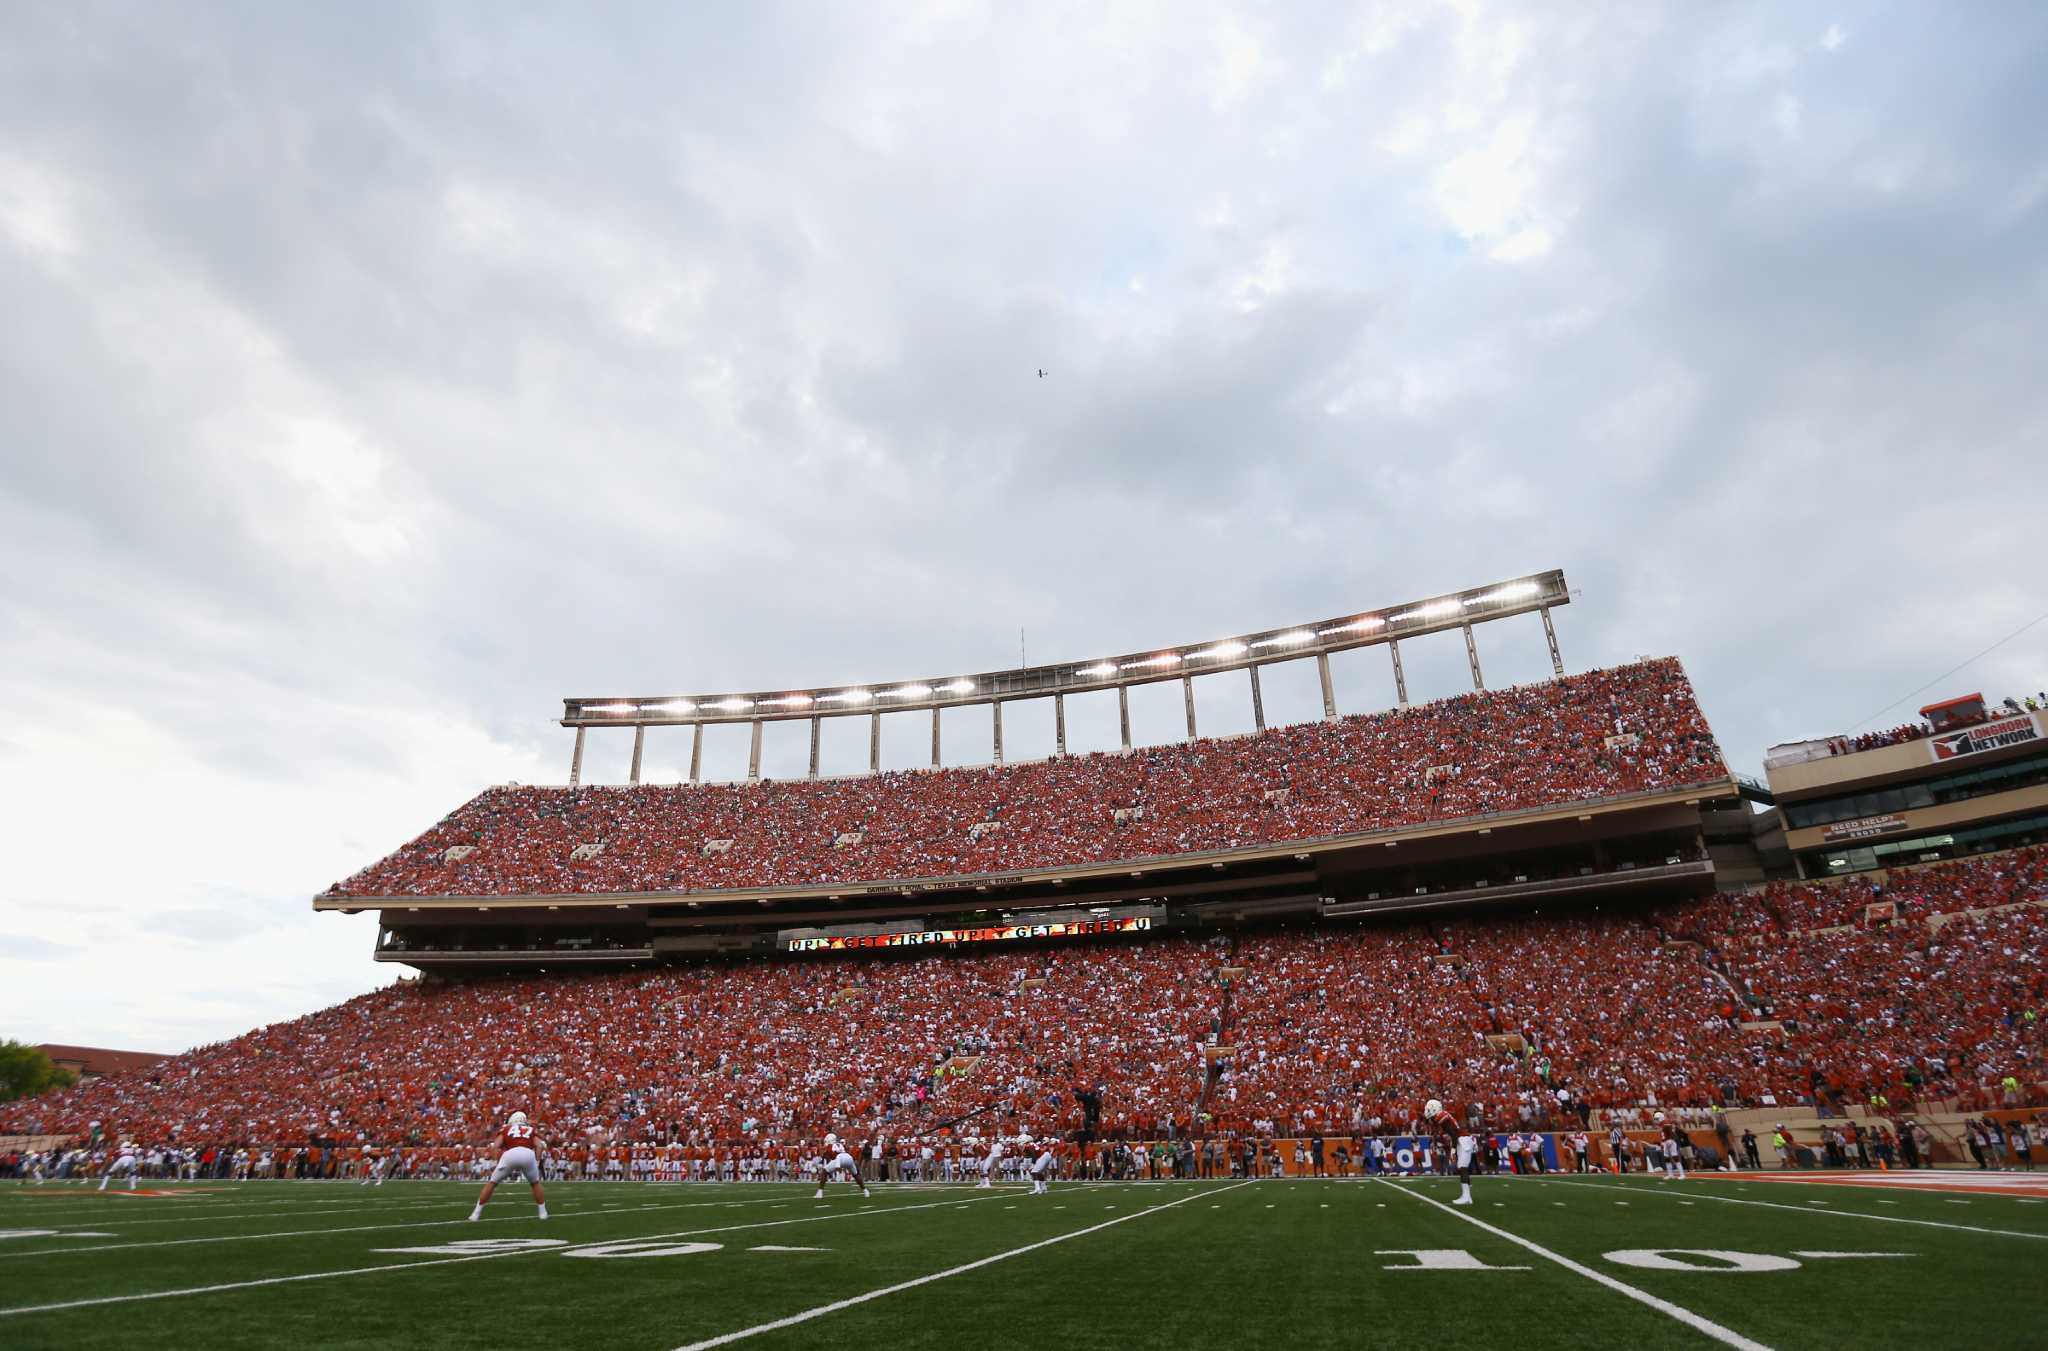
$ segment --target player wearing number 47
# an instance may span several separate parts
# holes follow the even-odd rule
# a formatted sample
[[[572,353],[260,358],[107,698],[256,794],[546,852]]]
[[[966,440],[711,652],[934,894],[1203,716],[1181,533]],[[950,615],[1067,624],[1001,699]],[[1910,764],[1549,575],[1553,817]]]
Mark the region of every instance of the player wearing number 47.
[[[522,1177],[530,1184],[539,1219],[548,1219],[537,1154],[541,1146],[538,1136],[524,1112],[515,1111],[510,1116],[500,1138],[500,1158],[468,1218],[473,1222],[481,1219],[484,1206],[489,1202],[498,1184],[515,1175]]]

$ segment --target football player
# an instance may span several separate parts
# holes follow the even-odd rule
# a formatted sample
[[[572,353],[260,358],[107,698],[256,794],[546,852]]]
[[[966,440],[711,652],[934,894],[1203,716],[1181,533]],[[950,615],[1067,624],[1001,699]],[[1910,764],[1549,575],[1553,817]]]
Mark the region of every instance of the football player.
[[[1662,1180],[1684,1180],[1685,1174],[1681,1153],[1680,1135],[1677,1126],[1667,1124],[1662,1127],[1660,1147],[1663,1166]]]
[[[1032,1180],[1032,1194],[1048,1194],[1050,1181],[1055,1171],[1055,1161],[1052,1140],[1046,1139],[1040,1143],[1040,1151],[1030,1165],[1030,1172]]]
[[[139,1153],[132,1142],[124,1140],[120,1143],[117,1157],[109,1164],[102,1176],[98,1190],[105,1191],[115,1175],[125,1174],[131,1191],[137,1189],[140,1161]]]
[[[815,1194],[816,1199],[824,1199],[826,1183],[843,1174],[846,1180],[859,1187],[864,1199],[872,1196],[860,1175],[857,1163],[836,1134],[827,1133],[824,1143],[824,1160]]]
[[[482,1190],[469,1217],[470,1222],[479,1220],[498,1183],[516,1175],[522,1177],[529,1183],[537,1209],[537,1217],[545,1221],[548,1217],[537,1152],[542,1146],[524,1111],[515,1111],[509,1117],[499,1139],[500,1157],[494,1170]]]
[[[1441,1100],[1432,1099],[1424,1106],[1424,1117],[1433,1130],[1442,1157],[1453,1158],[1460,1183],[1460,1194],[1451,1204],[1459,1206],[1473,1205],[1469,1181],[1476,1165],[1481,1136],[1475,1130],[1460,1130],[1456,1115]]]

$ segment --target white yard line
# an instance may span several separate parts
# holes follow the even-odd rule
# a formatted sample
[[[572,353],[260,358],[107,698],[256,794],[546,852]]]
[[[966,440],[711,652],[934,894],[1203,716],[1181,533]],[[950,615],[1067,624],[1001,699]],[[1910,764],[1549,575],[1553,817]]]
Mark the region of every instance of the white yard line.
[[[129,1219],[135,1212],[131,1207],[117,1219],[112,1215],[102,1215],[98,1220],[82,1220],[72,1227],[87,1228],[118,1222],[124,1228],[178,1224],[196,1224],[231,1218],[260,1218],[264,1219],[323,1218],[330,1215],[369,1212],[385,1212],[436,1207],[446,1208],[457,1203],[452,1198],[433,1201],[396,1202],[382,1206],[361,1206],[332,1210],[267,1209],[263,1210],[227,1210],[201,1213],[196,1211],[175,1216],[150,1219]],[[67,1208],[65,1214],[70,1217],[78,1213]]]
[[[1719,1342],[1742,1351],[1770,1351],[1767,1347],[1689,1310],[1566,1257],[1532,1241],[1495,1226],[1417,1191],[1394,1187],[1413,1198],[1527,1250],[1600,1285],[1668,1316]]]
[[[706,1351],[751,1337],[801,1324],[832,1313],[988,1266],[1005,1260],[1100,1231],[1126,1222],[1181,1205],[1203,1196],[1219,1194],[1252,1184],[1249,1180],[1218,1189],[1203,1188],[1178,1199],[947,1269],[809,1309],[780,1319],[688,1344],[676,1351]]]
[[[616,1244],[628,1240],[614,1237],[556,1248],[528,1249],[301,1274],[185,1288],[74,1300],[42,1305],[0,1308],[0,1318],[29,1314],[178,1297],[360,1275],[539,1254],[561,1254]],[[662,1234],[632,1236],[632,1241],[688,1237],[911,1211],[963,1204],[949,1200],[915,1205],[840,1211],[832,1214],[772,1220]],[[992,1202],[1000,1194],[974,1199]]]
[[[1972,1225],[1835,1209],[1814,1209],[1806,1206],[1714,1195],[1704,1188],[1717,1184],[1702,1184],[1704,1189],[1691,1192],[1691,1199],[1785,1210],[1808,1216],[1830,1216],[1959,1231],[1994,1236],[2048,1241],[2048,1234],[2005,1230]],[[1622,1187],[1613,1184],[1577,1183],[1579,1187],[1607,1189],[1637,1195],[1675,1195],[1667,1189]]]
[[[58,1256],[120,1250],[286,1238],[308,1237],[466,1224],[463,1214],[451,1214],[448,1219],[281,1231],[211,1235],[78,1246],[50,1243],[41,1247],[0,1251],[0,1259]],[[630,1214],[697,1208],[734,1208],[788,1203],[787,1198],[757,1197],[744,1201],[695,1201],[643,1204],[623,1204],[590,1209],[558,1210],[548,1223],[574,1220],[589,1216]],[[534,1219],[522,1200],[515,1200],[505,1213],[487,1215],[484,1223]],[[460,1203],[452,1201],[436,1203],[454,1211]],[[264,1218],[293,1218],[275,1215]]]

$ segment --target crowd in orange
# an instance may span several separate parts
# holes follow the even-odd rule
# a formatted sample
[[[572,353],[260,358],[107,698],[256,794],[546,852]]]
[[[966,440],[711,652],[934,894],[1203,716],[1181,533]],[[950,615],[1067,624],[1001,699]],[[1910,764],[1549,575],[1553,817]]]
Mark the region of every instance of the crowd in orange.
[[[2048,850],[2022,850],[1840,887],[1789,884],[1650,911],[1505,915],[1208,938],[1156,937],[1006,951],[707,962],[609,974],[402,984],[126,1074],[0,1108],[0,1133],[83,1133],[93,1120],[137,1140],[183,1144],[331,1142],[459,1149],[488,1141],[507,1110],[525,1109],[562,1145],[719,1147],[814,1139],[830,1129],[855,1138],[950,1141],[969,1134],[1069,1134],[1084,1124],[1077,1092],[1100,1088],[1104,1135],[1356,1136],[1406,1128],[1425,1097],[1477,1104],[1497,1129],[1577,1124],[1581,1107],[1879,1104],[1896,1110],[1939,1099],[1973,1110],[2038,1100],[2048,1067],[2039,1013],[2048,990],[2048,910],[2048,873]],[[1895,901],[1895,919],[1873,922],[1871,900]]]
[[[486,791],[397,852],[330,889],[346,896],[620,893],[870,882],[1085,865],[1320,838],[1563,803],[1725,778],[1727,771],[1681,667],[1668,658],[1366,716],[1271,729],[1260,734],[992,767],[895,772],[857,778],[726,784],[566,788],[499,787]]]

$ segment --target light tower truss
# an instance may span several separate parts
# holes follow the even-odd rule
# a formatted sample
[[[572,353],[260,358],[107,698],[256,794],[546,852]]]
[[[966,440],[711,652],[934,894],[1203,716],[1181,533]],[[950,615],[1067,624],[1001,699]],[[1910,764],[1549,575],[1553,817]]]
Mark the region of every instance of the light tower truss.
[[[1188,738],[1197,737],[1193,678],[1238,670],[1248,671],[1256,727],[1266,727],[1259,669],[1274,663],[1315,658],[1326,719],[1338,716],[1329,656],[1343,651],[1384,644],[1389,650],[1399,704],[1409,703],[1399,643],[1448,630],[1463,632],[1474,690],[1485,687],[1473,630],[1480,624],[1532,613],[1540,615],[1555,675],[1564,673],[1550,610],[1571,600],[1562,570],[1555,569],[1481,587],[1319,621],[1203,642],[1071,662],[917,680],[733,693],[565,698],[561,725],[576,731],[569,782],[580,783],[585,736],[593,728],[631,728],[635,734],[629,781],[639,783],[645,732],[650,728],[693,727],[690,779],[700,778],[704,726],[747,723],[752,729],[748,778],[759,778],[763,723],[807,719],[811,723],[809,776],[817,777],[822,719],[866,715],[870,720],[870,772],[880,771],[880,715],[928,709],[932,716],[932,765],[940,765],[940,715],[944,709],[988,706],[993,720],[995,761],[1003,761],[1002,704],[1016,700],[1052,698],[1055,705],[1056,754],[1066,755],[1065,697],[1114,690],[1118,695],[1122,746],[1131,749],[1128,689],[1178,679],[1183,685]]]

